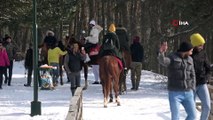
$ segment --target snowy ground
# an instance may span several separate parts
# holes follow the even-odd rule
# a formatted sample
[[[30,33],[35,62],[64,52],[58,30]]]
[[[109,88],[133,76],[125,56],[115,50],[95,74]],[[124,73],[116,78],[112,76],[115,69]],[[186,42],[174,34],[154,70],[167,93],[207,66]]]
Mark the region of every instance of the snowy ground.
[[[127,94],[120,96],[121,100],[121,106],[118,106],[114,103],[109,103],[107,108],[103,108],[103,98],[101,85],[92,85],[94,77],[90,69],[89,74],[89,86],[87,90],[83,92],[83,119],[86,120],[150,120],[170,120],[170,113],[165,83],[162,83],[162,81],[156,79],[156,75],[149,71],[142,71],[142,76],[139,91],[130,91],[131,85],[129,73],[127,79],[127,88],[128,86]],[[12,86],[8,86],[4,85],[2,90],[0,90],[0,120],[64,120],[66,116],[68,109],[69,104],[71,97],[70,89],[70,85],[66,84],[62,86],[59,85],[55,90],[39,90],[38,94],[38,98],[42,105],[41,104],[42,115],[38,116],[30,117],[31,108],[31,103],[33,100],[33,87],[24,87],[23,84],[26,83],[26,79],[24,75],[24,71],[23,62],[15,62],[14,67],[14,73],[12,82]],[[181,110],[181,120],[185,119],[186,115],[182,107]],[[82,80],[82,85],[84,82]],[[198,116],[200,114],[198,111]],[[66,78],[66,76],[63,77]]]

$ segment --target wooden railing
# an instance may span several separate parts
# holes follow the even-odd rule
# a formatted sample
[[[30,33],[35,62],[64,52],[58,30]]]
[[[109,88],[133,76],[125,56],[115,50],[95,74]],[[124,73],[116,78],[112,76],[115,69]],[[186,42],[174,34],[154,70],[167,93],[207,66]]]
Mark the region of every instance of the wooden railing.
[[[82,100],[82,93],[83,87],[78,87],[76,90],[74,95],[71,99],[69,108],[68,113],[66,117],[66,120],[82,120],[83,105]]]

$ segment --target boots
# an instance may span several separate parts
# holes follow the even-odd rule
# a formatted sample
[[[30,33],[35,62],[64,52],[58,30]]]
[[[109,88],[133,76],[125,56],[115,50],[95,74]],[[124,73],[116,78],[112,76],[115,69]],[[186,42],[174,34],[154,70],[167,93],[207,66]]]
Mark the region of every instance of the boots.
[[[131,79],[132,85],[132,86],[131,90],[135,90],[136,88],[136,83],[135,79]]]
[[[73,96],[74,96],[76,88],[71,88],[72,97]]]
[[[139,84],[140,84],[140,80],[136,80],[136,85],[135,90],[138,90]]]

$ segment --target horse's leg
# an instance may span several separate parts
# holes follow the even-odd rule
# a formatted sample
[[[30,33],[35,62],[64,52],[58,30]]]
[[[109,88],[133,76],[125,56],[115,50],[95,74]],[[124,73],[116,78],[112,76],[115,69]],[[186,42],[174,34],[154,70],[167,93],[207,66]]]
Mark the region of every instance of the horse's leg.
[[[124,89],[124,77],[125,75],[123,69],[120,75],[119,82],[119,94],[122,95],[123,94],[125,90]]]
[[[109,103],[113,102],[112,85],[110,86],[110,94],[109,97],[111,98],[109,99]],[[112,83],[111,83],[112,84]]]
[[[83,90],[86,90],[88,86],[88,79],[87,81],[88,75],[88,67],[85,63],[83,64],[84,72],[85,84]]]
[[[106,84],[104,84],[103,87],[104,100],[104,106],[106,109],[107,105],[107,93]]]
[[[120,103],[119,90],[119,77],[116,78],[116,76],[114,82],[113,86],[116,100],[117,104],[117,106],[118,106],[122,105]]]
[[[127,93],[126,80],[127,73],[128,71],[124,73],[123,80],[123,85],[124,89],[123,87],[123,93],[125,91],[127,95]]]
[[[110,91],[111,85],[112,85],[111,82],[112,82],[110,78],[106,78],[105,84],[103,85],[105,85],[104,88],[105,89],[104,96],[104,107],[106,108],[108,103],[108,99]]]

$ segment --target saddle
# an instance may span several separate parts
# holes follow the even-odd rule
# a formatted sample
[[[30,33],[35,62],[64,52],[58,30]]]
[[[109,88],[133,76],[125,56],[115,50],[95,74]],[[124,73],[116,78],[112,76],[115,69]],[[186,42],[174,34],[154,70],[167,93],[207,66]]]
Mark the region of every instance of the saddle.
[[[116,56],[116,61],[118,62],[120,70],[121,69],[122,70],[123,69],[123,65],[122,61],[118,58]]]
[[[101,47],[98,43],[96,46],[91,48],[89,52],[89,56],[92,56],[100,54],[99,53],[100,47]]]

